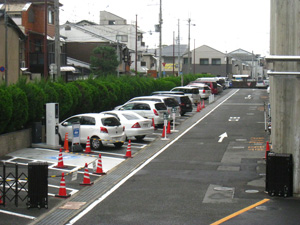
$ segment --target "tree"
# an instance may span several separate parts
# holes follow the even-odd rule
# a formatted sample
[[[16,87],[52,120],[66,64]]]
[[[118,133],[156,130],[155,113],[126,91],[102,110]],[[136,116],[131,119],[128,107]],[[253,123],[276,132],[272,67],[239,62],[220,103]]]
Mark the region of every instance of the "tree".
[[[119,64],[116,53],[115,49],[113,47],[105,46],[98,46],[93,50],[93,54],[90,59],[91,63],[91,69],[94,74],[99,75],[106,76],[112,74],[116,74],[116,69]]]

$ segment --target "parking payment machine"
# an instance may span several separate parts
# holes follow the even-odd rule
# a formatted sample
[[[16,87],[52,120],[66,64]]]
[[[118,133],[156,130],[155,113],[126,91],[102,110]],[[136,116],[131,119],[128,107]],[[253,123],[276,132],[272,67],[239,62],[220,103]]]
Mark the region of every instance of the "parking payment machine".
[[[57,103],[46,103],[46,144],[50,146],[56,147],[59,146],[58,126],[59,122],[59,104]]]

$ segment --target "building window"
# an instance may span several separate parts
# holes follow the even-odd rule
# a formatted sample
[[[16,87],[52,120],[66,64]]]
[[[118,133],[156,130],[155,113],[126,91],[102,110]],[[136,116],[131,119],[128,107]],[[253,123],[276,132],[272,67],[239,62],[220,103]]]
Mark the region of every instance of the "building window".
[[[200,58],[200,65],[208,65],[209,63],[209,59],[207,58]]]
[[[52,9],[48,9],[48,23],[50,24],[54,24],[54,11],[53,13]]]
[[[28,12],[28,22],[33,23],[34,23],[34,13],[32,8],[30,8]]]
[[[142,61],[141,62],[141,66],[146,67],[146,62]]]
[[[109,20],[108,23],[110,25],[115,25],[116,24],[115,20]]]
[[[118,41],[124,42],[128,42],[128,35],[117,35],[116,38]]]
[[[221,65],[221,59],[219,58],[213,58],[212,61],[212,65]]]

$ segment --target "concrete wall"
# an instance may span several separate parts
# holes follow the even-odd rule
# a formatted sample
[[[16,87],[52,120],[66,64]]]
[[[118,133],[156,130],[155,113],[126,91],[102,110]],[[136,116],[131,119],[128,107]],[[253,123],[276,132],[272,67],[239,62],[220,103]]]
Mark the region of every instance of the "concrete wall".
[[[27,129],[19,131],[0,135],[0,156],[3,156],[9,153],[20,149],[27,148],[31,146],[31,142],[32,138],[31,133],[31,129]]]
[[[294,193],[300,195],[300,165],[299,167],[300,157],[299,153],[300,149],[300,79],[300,75],[271,75],[270,80],[271,93],[270,96],[271,107],[272,127],[272,132],[271,139],[274,152],[283,153],[289,153],[293,154],[294,164]],[[300,0],[290,0],[286,1],[278,0],[271,0],[271,20],[270,43],[270,55],[283,55],[300,56]],[[277,72],[300,72],[300,62],[290,62],[278,61],[273,63],[273,70]]]

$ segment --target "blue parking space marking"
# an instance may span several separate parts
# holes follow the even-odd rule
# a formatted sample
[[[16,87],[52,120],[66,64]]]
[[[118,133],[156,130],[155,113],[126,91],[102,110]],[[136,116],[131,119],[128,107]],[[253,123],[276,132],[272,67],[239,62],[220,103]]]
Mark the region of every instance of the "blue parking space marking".
[[[80,156],[72,155],[63,155],[63,159],[66,160],[71,160],[80,158]],[[49,156],[51,157],[46,157],[47,159],[58,160],[59,156]]]

